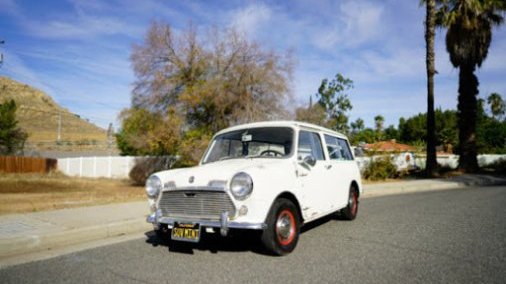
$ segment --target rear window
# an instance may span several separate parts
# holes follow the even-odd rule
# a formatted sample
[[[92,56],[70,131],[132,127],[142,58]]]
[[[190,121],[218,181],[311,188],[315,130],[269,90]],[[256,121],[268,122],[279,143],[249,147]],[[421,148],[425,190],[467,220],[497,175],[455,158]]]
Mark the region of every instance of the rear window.
[[[353,160],[353,156],[351,152],[350,148],[346,140],[344,139],[328,135],[325,135],[325,140],[330,159],[333,160]]]

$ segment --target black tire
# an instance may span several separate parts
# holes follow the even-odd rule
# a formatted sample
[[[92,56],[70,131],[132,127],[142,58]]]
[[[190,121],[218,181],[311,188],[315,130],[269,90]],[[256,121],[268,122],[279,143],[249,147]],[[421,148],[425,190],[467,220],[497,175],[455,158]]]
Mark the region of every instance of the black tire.
[[[154,229],[154,231],[158,239],[162,242],[166,242],[170,241],[171,237],[170,239],[171,230],[169,229],[168,229],[167,225],[161,224],[160,225],[159,229]]]
[[[268,252],[278,256],[286,255],[294,250],[297,244],[300,232],[300,218],[298,209],[292,201],[284,198],[278,198],[273,204],[266,220],[267,228],[262,232],[261,239],[264,246],[268,251]]]
[[[348,206],[341,210],[341,211],[339,215],[342,219],[347,220],[354,220],[356,217],[358,213],[359,195],[357,188],[353,185],[349,187],[351,188],[350,189],[348,201]]]

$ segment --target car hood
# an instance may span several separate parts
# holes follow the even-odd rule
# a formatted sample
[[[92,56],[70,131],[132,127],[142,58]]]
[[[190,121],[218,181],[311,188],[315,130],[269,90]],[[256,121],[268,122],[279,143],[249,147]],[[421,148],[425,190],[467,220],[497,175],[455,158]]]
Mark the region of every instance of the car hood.
[[[254,169],[257,170],[266,170],[274,166],[277,167],[283,167],[288,166],[292,162],[288,159],[256,158],[245,158],[241,159],[235,159],[219,161],[194,167],[163,171],[155,174],[162,179],[162,183],[174,182],[177,187],[195,187],[208,186],[211,181],[217,181],[228,182],[236,173],[243,172],[248,172]]]

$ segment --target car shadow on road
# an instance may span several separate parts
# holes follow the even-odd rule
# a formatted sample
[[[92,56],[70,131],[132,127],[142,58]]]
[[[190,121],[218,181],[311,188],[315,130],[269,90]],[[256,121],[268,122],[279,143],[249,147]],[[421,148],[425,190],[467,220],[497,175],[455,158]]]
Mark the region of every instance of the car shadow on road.
[[[145,234],[147,238],[145,243],[155,246],[166,247],[170,253],[171,252],[187,254],[194,254],[194,250],[203,251],[208,251],[212,253],[225,252],[241,252],[250,251],[254,253],[269,256],[272,254],[265,250],[260,240],[261,231],[243,230],[245,231],[235,230],[230,230],[228,237],[222,237],[218,232],[210,234],[203,232],[200,241],[196,243],[177,241],[170,240],[170,233],[168,233],[162,237],[158,236],[154,231],[150,231]],[[331,216],[324,217],[305,225],[301,229],[301,234],[303,234],[329,222],[336,221],[335,215],[329,215]]]
[[[202,233],[200,241],[196,243],[177,241],[170,240],[170,235],[159,237],[153,230],[145,234],[147,238],[145,242],[154,246],[167,247],[169,252],[173,252],[187,254],[194,254],[194,250],[204,251],[208,251],[212,253],[225,252],[239,252],[250,251],[257,254],[268,255],[260,243],[260,234],[256,231],[231,231],[227,237],[221,237],[219,233]]]

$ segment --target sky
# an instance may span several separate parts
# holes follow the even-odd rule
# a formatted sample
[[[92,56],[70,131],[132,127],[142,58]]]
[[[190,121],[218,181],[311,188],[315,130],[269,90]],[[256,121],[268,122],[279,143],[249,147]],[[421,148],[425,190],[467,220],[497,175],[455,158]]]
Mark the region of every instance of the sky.
[[[192,22],[201,33],[212,27],[234,27],[250,39],[258,42],[267,50],[274,50],[281,54],[292,51],[296,60],[292,89],[296,106],[307,106],[310,96],[316,93],[322,79],[333,78],[338,72],[354,81],[354,88],[349,93],[353,108],[350,112],[350,122],[362,117],[367,127],[373,127],[376,114],[385,117],[385,125],[398,125],[399,117],[407,117],[426,111],[426,83],[424,27],[425,8],[419,6],[419,0],[353,0],[335,1],[331,0],[255,1],[231,1],[91,0],[0,0],[0,39],[6,42],[0,46],[4,58],[0,74],[43,90],[62,106],[106,129],[111,121],[116,129],[120,126],[118,115],[121,110],[130,106],[132,84],[135,79],[129,58],[134,44],[142,44],[149,25],[154,21],[164,21],[177,30],[183,30]],[[506,98],[506,26],[494,28],[492,42],[487,59],[477,73],[480,83],[480,96],[484,98],[496,91]],[[444,43],[445,30],[438,29],[436,37],[436,54],[435,105],[443,109],[455,109],[457,104],[458,72],[449,62]]]

